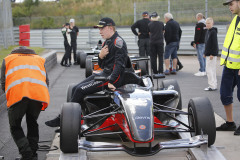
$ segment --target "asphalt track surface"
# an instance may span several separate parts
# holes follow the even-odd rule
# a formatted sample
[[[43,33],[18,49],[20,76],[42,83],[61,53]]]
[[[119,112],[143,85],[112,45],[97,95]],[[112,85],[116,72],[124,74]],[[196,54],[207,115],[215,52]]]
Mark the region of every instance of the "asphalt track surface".
[[[54,139],[55,134],[54,130],[57,128],[51,128],[46,126],[44,122],[53,118],[57,116],[60,112],[61,106],[66,100],[66,94],[67,86],[72,83],[77,83],[82,81],[85,77],[85,69],[80,69],[79,65],[74,65],[70,67],[62,67],[59,63],[61,59],[62,54],[58,54],[58,64],[48,73],[50,81],[50,86],[49,90],[51,99],[49,107],[45,111],[40,114],[38,121],[39,125],[40,141],[50,141],[48,142],[38,144],[41,145],[51,145],[52,140]],[[180,56],[179,59],[185,67],[175,75],[169,75],[164,79],[175,79],[178,81],[181,91],[182,96],[183,108],[187,108],[189,100],[194,97],[208,97],[212,104],[214,111],[221,117],[225,120],[225,112],[220,100],[219,88],[221,80],[222,68],[219,64],[219,58],[217,64],[217,68],[218,90],[209,92],[210,91],[204,91],[204,88],[208,86],[207,83],[207,77],[197,77],[193,75],[199,70],[199,64],[196,56]],[[0,156],[4,156],[6,160],[13,160],[19,156],[17,148],[13,140],[9,131],[9,127],[7,114],[7,110],[3,110],[0,114]],[[233,111],[235,122],[239,125],[240,123],[240,106],[237,97],[235,88],[234,97],[234,113]],[[39,160],[45,160],[48,151],[39,151]],[[235,139],[239,140],[240,137],[232,136],[233,132],[228,134],[233,140]],[[26,124],[24,118],[22,124],[25,131],[26,131]],[[218,137],[218,131],[217,134]]]

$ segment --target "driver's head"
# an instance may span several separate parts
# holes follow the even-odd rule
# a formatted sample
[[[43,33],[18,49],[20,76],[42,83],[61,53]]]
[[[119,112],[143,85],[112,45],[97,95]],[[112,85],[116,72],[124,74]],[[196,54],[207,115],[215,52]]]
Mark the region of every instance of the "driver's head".
[[[112,36],[115,32],[115,22],[110,18],[107,17],[103,18],[100,20],[98,25],[94,26],[94,28],[99,28],[99,32],[103,39],[106,39],[104,40],[111,38]]]

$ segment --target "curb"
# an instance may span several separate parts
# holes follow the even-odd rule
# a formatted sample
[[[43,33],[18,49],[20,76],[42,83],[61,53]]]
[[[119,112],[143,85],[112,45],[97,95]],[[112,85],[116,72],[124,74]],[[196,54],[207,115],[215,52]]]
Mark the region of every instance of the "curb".
[[[50,51],[49,53],[43,55],[42,57],[46,59],[45,66],[47,72],[49,72],[57,63],[57,53],[56,55],[57,51],[56,50],[52,50],[54,51]],[[7,110],[6,103],[6,96],[4,92],[3,93],[2,89],[0,89],[0,115],[2,111]]]

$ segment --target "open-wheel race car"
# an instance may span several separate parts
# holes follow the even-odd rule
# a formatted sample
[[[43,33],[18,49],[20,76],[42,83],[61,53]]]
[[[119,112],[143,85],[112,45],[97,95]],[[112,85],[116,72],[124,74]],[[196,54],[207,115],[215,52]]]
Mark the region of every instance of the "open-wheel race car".
[[[143,57],[133,56],[129,56],[129,64],[131,64],[134,71],[137,75],[142,76],[147,75],[151,75],[151,68],[150,57]],[[92,75],[94,73],[98,73],[102,71],[102,70],[98,64],[98,56],[87,56],[86,61],[85,72],[85,76],[88,77]]]
[[[210,146],[214,144],[216,135],[214,113],[210,102],[208,98],[201,97],[193,98],[189,101],[187,112],[181,110],[182,108],[181,94],[179,86],[176,80],[163,80],[161,88],[154,90],[153,83],[150,76],[139,77],[132,73],[126,73],[128,78],[133,79],[142,79],[144,85],[128,84],[116,89],[114,92],[106,90],[85,97],[83,104],[69,102],[71,98],[72,89],[75,84],[71,84],[68,88],[67,99],[68,102],[63,104],[61,115],[60,134],[60,149],[65,153],[76,153],[81,149],[93,152],[108,151],[124,151],[131,155],[138,156],[148,156],[153,155],[163,149],[180,148],[190,148],[203,145]],[[157,132],[166,132],[170,133],[189,132],[193,136],[189,139],[179,139],[166,142],[159,142],[153,146],[154,137]],[[124,142],[128,141],[130,145],[120,143],[96,142],[88,140],[89,137],[101,136],[103,135],[118,135]],[[180,115],[187,115],[189,123],[185,123],[176,118]],[[104,78],[98,76],[97,80],[103,80]]]
[[[89,56],[93,57],[98,55],[100,53],[102,45],[102,41],[100,40],[99,40],[96,46],[91,48],[91,50],[89,51],[84,51],[82,50],[77,52],[76,55],[77,63],[80,64],[80,68],[85,68],[86,64],[86,60],[88,56]]]

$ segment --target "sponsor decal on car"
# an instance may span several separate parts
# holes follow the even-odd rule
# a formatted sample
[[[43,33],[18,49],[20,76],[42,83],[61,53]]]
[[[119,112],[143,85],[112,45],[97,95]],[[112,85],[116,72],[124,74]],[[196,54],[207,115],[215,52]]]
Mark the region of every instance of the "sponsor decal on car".
[[[145,125],[141,125],[140,124],[139,129],[144,130],[146,129],[146,126]]]

